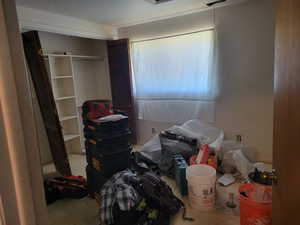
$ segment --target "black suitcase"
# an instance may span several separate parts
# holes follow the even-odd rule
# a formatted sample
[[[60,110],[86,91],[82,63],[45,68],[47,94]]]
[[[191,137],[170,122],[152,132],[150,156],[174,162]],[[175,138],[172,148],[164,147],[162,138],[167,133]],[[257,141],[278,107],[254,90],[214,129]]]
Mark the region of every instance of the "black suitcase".
[[[100,191],[102,187],[109,178],[105,177],[104,174],[99,172],[92,168],[93,167],[89,165],[86,167],[87,183],[88,187],[88,191],[89,195],[93,198],[95,197],[95,192],[99,192]]]

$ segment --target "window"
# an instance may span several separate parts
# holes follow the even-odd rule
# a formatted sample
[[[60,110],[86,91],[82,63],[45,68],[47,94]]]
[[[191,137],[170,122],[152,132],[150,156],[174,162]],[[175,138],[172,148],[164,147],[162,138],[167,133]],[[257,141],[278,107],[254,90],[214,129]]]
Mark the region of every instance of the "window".
[[[135,87],[135,97],[138,103],[139,111],[139,117],[146,120],[145,113],[156,115],[157,119],[151,116],[151,120],[161,120],[157,110],[162,110],[163,112],[172,111],[173,109],[166,109],[167,105],[174,107],[177,104],[180,109],[183,106],[201,104],[208,101],[214,101],[217,92],[216,83],[216,76],[214,70],[214,30],[205,31],[151,40],[132,42],[132,52],[133,72]],[[191,113],[191,111],[181,112],[190,116],[195,117],[195,113]],[[162,120],[168,120],[169,115],[164,115]],[[203,106],[196,108],[203,112]],[[157,109],[157,107],[163,107],[163,109]],[[190,120],[196,118],[186,118]]]

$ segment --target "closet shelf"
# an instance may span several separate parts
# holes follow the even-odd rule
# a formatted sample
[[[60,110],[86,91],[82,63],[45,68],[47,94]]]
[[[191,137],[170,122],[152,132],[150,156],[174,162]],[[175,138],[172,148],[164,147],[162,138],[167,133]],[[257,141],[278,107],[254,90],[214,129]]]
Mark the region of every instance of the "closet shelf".
[[[74,119],[78,118],[77,117],[76,115],[72,116],[67,116],[60,118],[60,121],[64,121]]]
[[[103,61],[104,59],[104,58],[97,56],[92,56],[76,55],[72,55],[71,57],[75,60],[90,60]]]
[[[73,78],[73,76],[56,76],[52,77],[52,79],[62,79]]]
[[[72,55],[56,54],[46,54],[43,56],[48,57],[70,57],[75,60],[96,60],[103,61],[104,59],[103,57],[97,56],[80,55]]]
[[[66,142],[77,138],[81,136],[79,135],[74,135],[76,134],[72,135],[64,135],[64,141]]]
[[[67,100],[68,99],[72,99],[76,97],[74,96],[67,96],[65,97],[59,97],[55,98],[56,101]]]

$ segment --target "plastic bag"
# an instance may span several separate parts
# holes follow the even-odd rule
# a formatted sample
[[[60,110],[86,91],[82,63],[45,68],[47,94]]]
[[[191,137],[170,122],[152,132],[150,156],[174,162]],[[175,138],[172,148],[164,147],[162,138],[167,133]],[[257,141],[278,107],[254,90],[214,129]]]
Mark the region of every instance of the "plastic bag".
[[[145,157],[154,162],[158,164],[160,160],[162,155],[161,149],[161,145],[158,134],[156,135],[146,143],[144,145],[140,153]]]
[[[216,150],[219,150],[224,137],[224,132],[220,129],[214,127],[210,124],[194,119],[196,120],[190,120],[184,123],[183,125],[179,126],[173,126],[172,129],[176,130],[176,132],[180,133],[185,136],[192,138],[196,138],[198,141],[198,146],[205,144],[207,144],[212,148]]]
[[[232,140],[226,140],[222,142],[221,147],[221,151],[219,155],[221,158],[222,160],[226,153],[230,151],[241,150],[248,160],[253,163],[257,161],[257,149],[253,148],[255,147],[250,147],[243,144],[243,143]]]
[[[243,153],[241,149],[237,149],[239,150],[234,150],[226,152],[224,155],[222,163],[222,172],[227,173],[232,173],[232,174],[236,172],[236,170],[241,173],[242,177],[246,179],[248,179],[248,174],[253,171],[254,171],[254,167],[253,165]]]
[[[237,169],[245,179],[248,179],[248,174],[254,170],[254,166],[253,165],[245,156],[242,151],[243,150],[238,150],[233,152],[233,159]]]
[[[196,138],[199,147],[202,144],[209,144],[209,148],[210,147],[214,149],[220,149],[220,147],[224,137],[224,132],[221,130],[199,120],[190,120],[179,126],[173,126],[166,130],[172,131],[178,134],[191,138]],[[156,163],[159,163],[162,154],[161,151],[161,146],[160,141],[158,135],[157,135],[143,145],[141,152],[142,155]]]
[[[260,162],[256,162],[258,163],[254,163],[253,167],[254,165],[254,169],[255,167],[258,171],[263,172],[267,172],[271,173],[272,171],[272,167],[268,166],[264,163]]]

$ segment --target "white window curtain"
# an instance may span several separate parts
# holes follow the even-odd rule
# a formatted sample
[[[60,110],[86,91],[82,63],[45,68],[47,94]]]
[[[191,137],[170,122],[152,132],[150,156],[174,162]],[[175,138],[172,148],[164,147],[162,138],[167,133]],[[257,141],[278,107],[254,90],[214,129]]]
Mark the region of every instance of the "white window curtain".
[[[134,94],[138,109],[138,115],[139,119],[156,121],[180,123],[190,119],[200,119],[207,122],[214,122],[215,116],[214,101],[217,94],[217,78],[215,68],[214,30],[209,30],[194,33],[143,41],[132,42],[132,57],[134,84]]]

